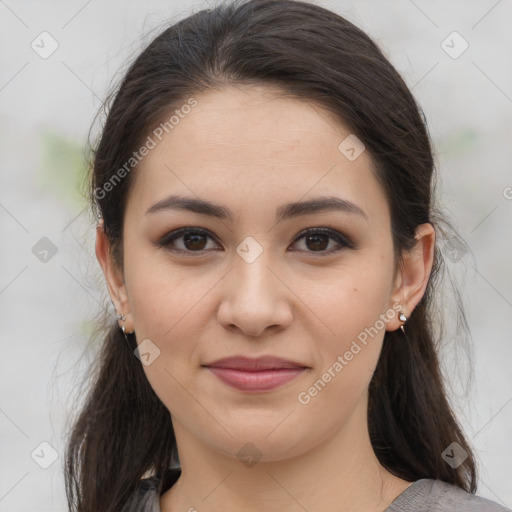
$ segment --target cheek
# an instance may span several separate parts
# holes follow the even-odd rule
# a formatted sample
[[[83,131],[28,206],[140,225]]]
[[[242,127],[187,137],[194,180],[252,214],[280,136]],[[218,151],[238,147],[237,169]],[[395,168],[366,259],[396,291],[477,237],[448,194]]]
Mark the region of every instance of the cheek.
[[[201,300],[207,291],[215,285],[215,277],[197,267],[179,267],[170,263],[162,249],[157,250],[153,249],[144,250],[136,247],[131,247],[127,242],[125,269],[129,292],[130,306],[137,334],[146,338],[154,339],[157,344],[180,338],[177,334],[183,334],[184,330],[190,335],[199,330],[199,323],[196,317],[201,308]]]
[[[350,416],[366,393],[379,359],[385,330],[387,288],[385,279],[380,283],[371,279],[365,284],[359,279],[359,285],[348,288],[342,293],[338,290],[325,313],[325,321],[336,334],[326,335],[317,340],[315,350],[318,355],[317,363],[310,377],[299,390],[296,399],[305,422],[310,422],[309,427],[314,428],[315,422],[321,421],[326,432],[345,422]]]
[[[366,409],[366,403],[365,396],[377,362],[381,343],[380,339],[375,338],[371,347],[363,348],[348,361],[342,356],[341,362],[335,359],[311,378],[310,382],[299,391],[296,397],[296,410],[304,430],[313,432],[322,437],[326,437],[338,429],[353,417],[357,422]],[[359,413],[354,415],[357,408]]]
[[[379,317],[387,310],[392,290],[392,281],[393,263],[392,259],[383,255],[377,255],[372,257],[362,254],[356,256],[352,263],[335,273],[329,278],[321,282],[312,283],[311,292],[305,301],[318,315],[324,324],[323,331],[331,335],[334,344],[329,345],[336,351],[348,349],[350,342],[366,329],[375,327],[380,331],[384,329]]]
[[[204,333],[208,322],[211,321],[214,310],[209,297],[222,276],[222,272],[216,272],[200,266],[173,266],[161,251],[145,250],[127,244],[125,270],[129,294],[130,309],[132,314],[138,344],[147,339],[154,343],[160,352],[157,359],[150,365],[144,367],[150,381],[157,380],[160,384],[155,388],[168,387],[171,372],[181,382],[188,378],[187,372],[191,367],[199,365],[198,342],[205,338]]]
[[[322,321],[329,329],[321,328],[326,334],[320,337],[315,337],[315,350],[319,357],[311,382],[317,382],[315,389],[311,390],[311,399],[321,392],[322,398],[316,402],[337,401],[342,395],[344,404],[350,409],[366,389],[371,379],[379,358],[387,321],[397,314],[389,305],[389,298],[392,291],[392,279],[393,259],[378,255],[367,260],[363,257],[349,270],[323,287],[320,293],[315,293]],[[337,414],[343,415],[342,409],[337,409]]]
[[[204,316],[205,294],[215,284],[212,279],[195,279],[192,273],[186,279],[180,271],[170,271],[170,266],[159,266],[155,264],[156,258],[144,266],[144,257],[134,256],[132,266],[127,260],[126,271],[130,285],[130,302],[138,344],[150,339],[153,345],[149,345],[156,354],[149,365],[142,365],[150,386],[167,408],[179,417],[184,410],[186,414],[201,414],[200,409],[195,410],[194,401],[186,390],[190,387],[190,380],[196,377],[194,368],[197,364],[198,346],[199,340],[203,339],[202,331],[206,321]]]

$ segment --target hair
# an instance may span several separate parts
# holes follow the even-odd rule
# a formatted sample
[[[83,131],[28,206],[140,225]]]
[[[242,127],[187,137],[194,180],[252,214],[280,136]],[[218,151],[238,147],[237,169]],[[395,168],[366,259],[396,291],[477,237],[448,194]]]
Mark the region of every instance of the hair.
[[[435,164],[425,118],[403,79],[368,35],[338,14],[313,4],[291,0],[237,0],[199,11],[165,29],[139,54],[103,106],[109,112],[95,148],[91,150],[92,163],[88,181],[89,198],[94,214],[102,218],[115,262],[123,271],[123,223],[125,206],[137,165],[113,186],[106,186],[155,128],[192,97],[230,86],[263,85],[287,96],[326,108],[363,142],[372,159],[376,177],[383,186],[389,204],[396,261],[401,262],[401,255],[414,246],[416,226],[427,222],[439,227],[444,218],[435,207]],[[125,338],[115,321],[104,319],[103,342],[90,377],[91,384],[83,406],[67,440],[65,459],[66,492],[71,512],[117,512],[147,473],[161,477],[179,456],[169,411],[155,394],[133,352],[136,347],[135,334]],[[371,442],[378,460],[389,472],[408,481],[429,478],[445,481],[473,493],[477,490],[475,457],[449,404],[438,357],[434,327],[434,292],[444,262],[436,239],[433,267],[425,293],[408,319],[405,337],[400,330],[385,333],[381,354],[369,387],[368,424]],[[462,464],[454,469],[442,459],[442,452],[456,441],[469,455]]]

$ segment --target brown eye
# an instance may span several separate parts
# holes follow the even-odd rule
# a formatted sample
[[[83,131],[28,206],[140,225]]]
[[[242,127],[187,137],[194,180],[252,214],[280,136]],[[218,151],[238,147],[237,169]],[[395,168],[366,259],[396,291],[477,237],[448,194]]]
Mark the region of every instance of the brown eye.
[[[300,234],[296,241],[304,240],[306,248],[306,252],[317,253],[321,256],[331,254],[346,248],[353,248],[354,244],[350,240],[340,233],[331,229],[325,228],[311,228]],[[335,241],[335,245],[334,249],[326,250],[331,241]]]
[[[318,234],[312,234],[306,235],[304,239],[307,247],[313,250],[322,250],[326,249],[329,244],[329,236],[323,233]]]
[[[201,253],[207,251],[207,243],[208,239],[213,240],[213,237],[204,230],[196,228],[183,228],[167,234],[159,242],[159,246],[168,248],[173,251],[185,253]],[[175,242],[181,242],[177,248]]]
[[[304,240],[305,245],[305,249],[298,249],[302,252],[308,253],[312,255],[325,256],[347,248],[353,248],[354,244],[345,236],[335,230],[328,228],[311,228],[301,233],[295,240],[295,244],[299,241]],[[213,249],[208,247],[208,239],[215,241],[214,237],[205,230],[198,228],[181,228],[164,236],[157,245],[161,247],[166,247],[168,250],[194,256],[200,256]],[[327,250],[329,246],[333,241],[335,246]],[[214,247],[213,250],[219,250]]]
[[[183,243],[187,249],[192,250],[199,250],[204,249],[205,243],[205,235],[201,234],[191,233],[193,234],[187,234],[183,235]]]

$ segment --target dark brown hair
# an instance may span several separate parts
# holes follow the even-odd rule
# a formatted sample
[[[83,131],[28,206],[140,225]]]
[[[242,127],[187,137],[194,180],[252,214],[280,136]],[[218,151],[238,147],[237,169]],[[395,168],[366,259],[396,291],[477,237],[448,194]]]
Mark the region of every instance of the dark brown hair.
[[[344,18],[319,6],[294,0],[242,0],[223,4],[194,14],[163,30],[132,63],[116,91],[107,99],[108,114],[98,143],[92,151],[93,162],[89,185],[90,202],[97,217],[102,217],[117,265],[123,270],[123,223],[126,201],[137,165],[112,187],[106,186],[143,143],[151,132],[189,99],[226,85],[269,85],[281,93],[328,109],[364,143],[374,162],[376,176],[384,188],[390,206],[393,240],[397,259],[414,244],[415,229],[419,224],[443,221],[433,206],[435,168],[430,141],[423,115],[400,75],[366,34]],[[117,512],[145,474],[162,475],[167,468],[179,459],[170,414],[151,387],[135,354],[136,338],[130,335],[128,344],[114,319],[104,319],[99,332],[103,332],[103,342],[90,378],[90,391],[69,435],[66,453],[66,491],[71,512]],[[381,353],[369,390],[368,423],[372,445],[380,463],[392,473],[408,481],[429,478],[444,480],[471,492],[476,492],[476,470],[473,454],[450,407],[441,374],[433,328],[433,294],[443,263],[437,242],[433,270],[423,298],[407,320],[406,337],[400,331],[386,332]],[[443,460],[442,452],[455,441],[469,454],[463,464],[454,469]]]

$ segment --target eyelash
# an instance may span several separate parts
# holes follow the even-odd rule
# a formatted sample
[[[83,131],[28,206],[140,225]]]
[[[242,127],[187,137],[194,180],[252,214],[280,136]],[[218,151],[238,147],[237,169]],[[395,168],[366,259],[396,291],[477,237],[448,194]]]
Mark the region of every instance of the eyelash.
[[[315,257],[317,256],[322,257],[331,255],[347,248],[350,249],[354,248],[352,241],[344,235],[330,228],[308,228],[297,235],[293,243],[297,242],[312,234],[322,234],[327,235],[338,243],[341,247],[322,252],[323,251],[304,251]],[[157,244],[158,247],[164,247],[173,252],[177,252],[189,256],[195,257],[204,255],[205,249],[195,251],[175,249],[169,248],[172,242],[183,237],[188,234],[198,234],[206,236],[215,241],[215,238],[208,231],[201,228],[188,228],[181,228],[166,234]]]

